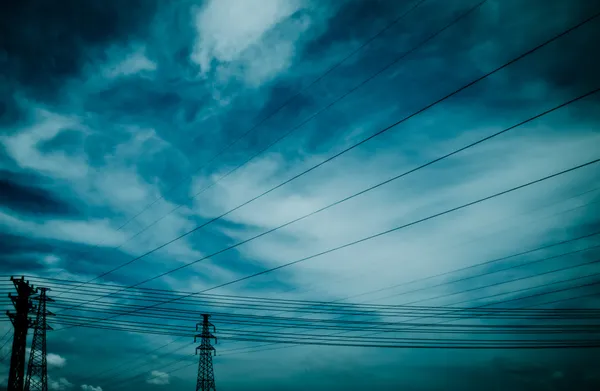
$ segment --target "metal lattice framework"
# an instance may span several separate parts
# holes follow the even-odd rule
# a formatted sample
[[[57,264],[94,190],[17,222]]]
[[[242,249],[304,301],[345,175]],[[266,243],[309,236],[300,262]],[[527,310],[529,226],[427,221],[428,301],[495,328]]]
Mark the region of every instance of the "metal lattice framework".
[[[15,286],[17,292],[16,296],[8,294],[15,308],[15,312],[6,311],[14,327],[14,333],[7,391],[22,391],[23,389],[26,346],[26,341],[28,329],[33,325],[29,317],[29,312],[32,308],[31,297],[36,291],[34,287],[29,284],[29,281],[25,281],[23,277],[16,279],[11,276],[11,280]]]
[[[202,326],[202,333],[195,336],[194,341],[196,342],[197,338],[201,338],[201,344],[196,349],[196,354],[200,351],[197,382],[196,391],[216,391],[212,359],[213,351],[216,356],[216,350],[211,344],[211,339],[213,339],[217,342],[217,337],[210,332],[211,327],[215,333],[215,328],[213,324],[209,322],[210,315],[206,314],[203,314],[203,322],[196,325],[196,331],[201,324]]]
[[[47,359],[46,330],[53,330],[47,323],[47,316],[54,315],[47,310],[47,302],[53,300],[48,298],[46,292],[50,289],[46,288],[39,288],[40,292],[38,299],[39,303],[38,306],[37,317],[34,326],[34,330],[25,384],[24,391],[48,391]]]

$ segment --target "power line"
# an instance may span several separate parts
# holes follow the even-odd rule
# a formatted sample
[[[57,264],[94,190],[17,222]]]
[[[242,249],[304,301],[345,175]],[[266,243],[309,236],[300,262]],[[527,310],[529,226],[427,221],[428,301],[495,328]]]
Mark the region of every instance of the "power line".
[[[469,308],[464,308],[450,307],[453,312],[449,312],[449,307],[445,305],[443,313],[437,312],[433,313],[426,311],[420,314],[417,312],[407,314],[402,317],[416,317],[419,319],[431,317],[453,319],[460,319],[469,318],[474,316],[479,318],[492,319],[497,318],[485,312],[477,311],[473,314],[473,309]],[[346,328],[350,325],[362,325],[381,326],[395,325],[398,322],[374,322],[359,320],[361,321],[337,321],[337,323],[343,323],[346,325],[338,325],[334,328]],[[580,310],[575,313],[575,318],[561,316],[557,319],[599,319],[597,310]],[[536,316],[525,313],[518,317],[511,315],[499,319],[525,319],[529,321],[551,319],[555,317]],[[473,290],[486,289],[498,285],[510,283],[520,279],[537,277],[535,276],[527,276],[522,278],[495,283],[479,287]],[[600,275],[600,273],[596,274],[549,283],[544,285],[545,287]],[[146,322],[118,321],[109,321],[118,324],[142,324],[147,326],[154,325],[163,326],[163,324],[158,324]],[[100,321],[104,319],[81,316],[63,315],[61,317],[72,318],[76,321],[82,319],[89,319]],[[556,270],[550,271],[553,273],[583,266],[587,264],[571,266]],[[297,327],[299,324],[287,324],[282,327],[305,328],[303,324],[302,327]],[[450,304],[452,306],[474,300],[469,299]],[[220,320],[221,323],[230,324],[240,324],[240,321],[235,322],[231,322]],[[487,298],[508,294],[503,292],[495,295],[487,296]],[[410,325],[422,327],[426,327],[429,325],[423,324],[416,325],[410,322]],[[456,293],[449,293],[443,296],[444,298],[452,296]],[[122,314],[108,309],[105,313],[113,313]],[[264,326],[273,326],[274,324],[253,324]],[[509,325],[504,325],[504,327],[517,328],[517,326]],[[469,325],[461,325],[461,327],[478,327]],[[550,313],[556,315],[556,310],[552,309]],[[381,314],[373,314],[370,316],[386,316]],[[529,287],[520,291],[526,291],[532,289]],[[168,317],[165,319],[177,319],[174,317]],[[325,329],[321,325],[315,328]],[[592,315],[592,317],[581,315],[586,315],[586,313]],[[320,323],[325,320],[315,320]],[[505,309],[497,309],[500,311],[505,311]],[[509,293],[520,292],[518,291],[513,291]],[[596,260],[595,263],[600,262],[600,260]],[[194,319],[184,319],[190,321]],[[507,310],[509,313],[514,311]]]
[[[9,335],[12,330],[9,328],[5,334],[0,338],[0,341],[2,341],[9,336]],[[0,349],[1,350],[5,345],[3,345]],[[10,338],[7,339],[10,340]]]
[[[526,296],[517,297],[475,307],[473,308],[481,308],[488,307],[491,305],[505,304],[514,301],[522,300],[542,296],[568,291],[570,290],[584,288],[598,285],[600,282],[589,283],[581,284],[577,286],[558,289],[551,291],[542,292]],[[580,277],[563,281],[548,283],[531,288],[531,287],[521,289],[517,292],[512,292],[514,293],[523,292],[528,290],[544,288],[561,283],[570,282],[582,279],[586,277]],[[569,298],[538,304],[533,307],[537,306],[561,302],[573,299],[574,298]],[[491,295],[473,300],[474,301],[478,301],[493,298],[500,295]],[[282,348],[280,347],[273,348],[252,350],[252,352],[280,349]],[[406,326],[418,327],[419,326],[412,323],[405,323]],[[438,325],[449,322],[453,322],[455,320],[448,320],[445,322],[439,322],[434,325]],[[264,345],[259,346],[259,348],[266,346],[272,345],[272,342]],[[249,348],[239,348],[237,349],[231,349],[228,351],[240,350]],[[585,295],[580,297],[593,296],[591,295]],[[454,307],[447,307],[450,309],[454,310]],[[449,305],[451,306],[459,303],[454,303]],[[597,293],[592,294],[597,296]]]
[[[600,319],[600,310],[565,310],[555,309],[548,311],[523,312],[516,314],[509,309],[485,310],[480,310],[468,308],[452,307],[458,314],[448,314],[447,305],[435,311],[423,311],[417,310],[401,314],[370,313],[367,317],[394,318],[421,318],[426,315],[430,317],[459,318],[463,317],[465,313],[474,314],[485,319],[504,320],[513,320],[544,321],[555,320]],[[372,321],[366,320],[338,320],[341,318],[308,318],[267,316],[239,314],[231,314],[231,316],[223,316],[216,313],[215,318],[222,324],[273,325],[281,324],[287,327],[294,327],[309,324],[318,324],[317,328],[328,327],[345,327],[342,325],[360,325],[385,326],[394,325],[395,322]],[[156,319],[181,320],[188,322],[194,322],[198,318],[191,313],[187,316],[169,314],[164,316],[155,314],[137,313],[131,316]],[[93,309],[86,312],[98,313],[122,314],[121,307],[130,309],[136,306],[122,306],[106,306],[101,309]],[[477,290],[489,288],[501,284],[491,284],[476,288]],[[77,318],[87,318],[84,316],[58,314],[62,316]],[[342,314],[345,316],[360,317],[360,315],[349,314]],[[452,296],[455,293],[448,293],[444,298]],[[502,284],[514,282],[515,280],[502,282]],[[571,268],[581,267],[581,265],[570,267]],[[528,276],[524,278],[532,278],[535,276]],[[555,270],[555,272],[564,270]]]
[[[225,331],[219,338],[234,341],[265,342],[254,339],[259,338],[265,338],[267,333],[273,338],[280,338],[272,342],[294,343],[312,340],[319,343],[333,341],[357,340],[383,342],[387,341],[402,342],[418,342],[424,344],[435,344],[444,346],[458,344],[477,345],[483,343],[490,344],[495,343],[491,346],[501,346],[505,343],[520,343],[530,345],[545,343],[561,344],[566,343],[572,344],[579,339],[568,340],[544,339],[539,338],[531,339],[508,340],[504,339],[476,339],[462,340],[454,338],[401,338],[385,337],[371,338],[367,336],[351,336],[341,337],[332,335],[310,334],[282,333],[258,332],[250,332],[251,336],[236,336],[240,333],[233,333]],[[146,323],[135,324],[131,322],[121,322],[121,324],[95,324],[85,327],[107,330],[148,334],[177,336],[185,335],[190,337],[194,335],[194,331],[191,327],[187,330],[175,326],[161,325],[152,326]],[[584,335],[597,333],[597,327],[589,330],[580,330],[574,333]],[[77,321],[71,321],[59,318],[56,323],[70,325],[77,324]],[[287,336],[294,336],[295,340],[289,341],[283,338]],[[572,333],[568,330],[563,330],[558,334],[563,335],[567,332]],[[526,333],[512,332],[513,335],[530,334]],[[463,331],[462,335],[471,335],[471,332]],[[439,334],[432,330],[431,334]]]
[[[4,354],[2,354],[2,352],[6,346],[11,340],[10,333],[12,330],[9,328],[5,334],[0,339],[0,341],[4,340],[6,337],[6,339],[0,348],[0,352],[1,356],[0,358],[0,362],[4,362],[9,355],[10,355],[10,351],[8,351]]]
[[[493,325],[483,324],[454,324],[389,322],[397,328],[369,326],[362,327],[362,321],[355,322],[357,327],[343,326],[323,328],[299,327],[311,330],[332,330],[352,332],[369,331],[377,330],[381,333],[403,333],[409,331],[418,334],[439,334],[484,335],[488,334],[511,335],[551,335],[559,333],[562,335],[567,334],[596,334],[600,332],[598,323],[573,324],[569,323],[531,325],[522,323]],[[196,332],[190,321],[185,325],[180,324],[156,323],[144,321],[140,322],[125,320],[110,320],[95,324],[102,327],[124,328],[128,327],[149,332],[153,330],[157,330],[166,332],[170,330],[192,334]],[[218,333],[226,335],[267,334],[272,335],[300,337],[306,336],[323,337],[328,337],[331,335],[315,334],[299,334],[295,332],[276,332],[269,330],[242,330],[225,328]],[[485,319],[479,315],[466,315],[459,317],[435,317],[435,319],[469,320],[474,318]],[[62,315],[57,318],[61,322],[77,322],[79,317]],[[100,318],[82,317],[86,319],[100,320]],[[431,318],[431,315],[426,315],[422,318]],[[399,339],[387,337],[381,339]],[[288,329],[296,329],[293,325]],[[582,317],[581,321],[589,319]],[[448,307],[449,311],[455,309]]]
[[[513,231],[517,227],[526,231],[525,226],[532,224],[539,225],[541,221],[558,217],[578,210],[587,208],[600,202],[600,200],[587,203],[551,214],[545,215],[538,219],[525,222],[527,223],[520,222],[512,228],[510,225],[502,228],[503,229],[486,232],[482,235],[480,226],[472,231],[477,232],[476,238],[470,238],[457,244],[452,242],[452,246],[435,246],[432,248],[437,250],[446,249],[453,249],[460,248],[468,244],[481,241],[509,230]],[[530,209],[525,213],[520,213],[516,215],[504,215],[503,218],[493,221],[493,225],[506,220],[513,220],[516,216],[528,215],[551,206],[597,191],[595,188],[568,197],[542,206]],[[342,300],[369,295],[396,288],[400,286],[407,285],[418,281],[411,282],[407,281],[388,286],[375,290],[353,295]],[[338,279],[331,280],[337,283],[346,281],[350,281],[353,277],[347,277]],[[288,293],[299,288],[290,288],[280,293]],[[482,264],[476,264],[466,267],[469,268],[477,267]],[[428,279],[439,277],[439,276],[429,276]],[[457,272],[457,270],[447,272],[450,273]],[[313,283],[312,287],[319,286]],[[302,291],[312,291],[313,289],[304,290]],[[363,274],[360,278],[364,278]]]
[[[267,334],[272,337],[278,338],[291,337],[304,339],[325,340],[351,340],[392,341],[415,341],[431,343],[467,343],[467,341],[455,338],[446,338],[382,337],[372,338],[368,336],[347,336],[315,334],[302,334],[285,332],[255,331],[245,331],[241,333],[236,330],[224,329],[220,334],[220,338],[230,340],[235,338],[251,336],[263,336]],[[171,333],[186,333],[190,336],[194,335],[195,329],[191,327],[143,322],[121,321],[112,321],[90,326],[93,328],[110,329],[117,331],[132,332],[134,331],[143,333],[171,335]],[[597,325],[591,325],[587,328],[573,329],[564,328],[559,330],[561,336],[568,334],[578,335],[597,334],[598,330]],[[523,343],[554,342],[567,340],[535,338],[537,339],[522,339],[518,340]],[[516,342],[517,340],[497,339],[493,340],[485,340],[473,338],[472,343],[491,342]],[[531,335],[534,333],[515,330],[508,333],[512,335]],[[57,323],[72,323],[78,321],[62,316]],[[391,329],[386,329],[380,332],[396,333],[408,331],[409,329],[399,331]],[[462,332],[453,334],[472,335],[471,331],[462,329]],[[492,332],[480,334],[500,334],[494,330],[489,330]],[[353,332],[357,330],[340,329],[347,332]],[[427,334],[438,334],[435,329]],[[544,333],[537,333],[533,335],[541,335]]]
[[[252,309],[264,311],[274,311],[283,309],[287,311],[310,313],[320,313],[354,315],[365,315],[370,316],[373,312],[388,316],[404,316],[411,311],[438,311],[440,307],[411,307],[415,302],[400,305],[382,306],[348,303],[316,302],[295,302],[300,307],[276,307],[270,304],[242,304],[238,305],[216,302],[196,301],[189,304],[217,307],[244,309]],[[403,292],[385,298],[394,297],[456,283],[471,279],[483,277],[509,270],[528,266],[570,255],[582,253],[599,248],[599,246],[593,246],[531,261],[458,279],[446,281],[443,283]],[[172,308],[161,308],[157,317],[172,317],[174,313],[181,313],[190,315],[194,313],[188,309]],[[143,306],[134,306],[130,304],[123,304],[96,302],[96,308],[140,308]],[[124,298],[134,301],[149,301],[160,302],[160,299],[150,299],[142,297],[128,295],[115,298]],[[82,298],[76,299],[59,299],[68,303],[85,304],[86,300]],[[234,314],[221,314],[212,312],[214,316],[227,316],[242,317],[248,315]],[[318,306],[326,306],[318,310],[310,311],[305,306],[313,307]],[[530,313],[524,313],[520,310],[518,316],[534,316]],[[78,297],[89,293],[78,291]],[[152,316],[157,314],[149,314],[145,312],[142,316]],[[68,304],[60,308],[70,308]],[[432,300],[438,297],[423,299]],[[510,257],[503,257],[504,261]],[[457,292],[453,294],[459,294],[465,292]],[[200,316],[200,311],[195,314]],[[52,290],[58,290],[54,286]],[[92,309],[87,311],[99,311]],[[340,309],[335,307],[344,306]]]
[[[519,317],[514,315],[514,309],[507,309],[503,308],[495,309],[477,309],[456,307],[452,307],[452,311],[459,311],[459,318],[464,317],[466,311],[471,312],[475,311],[475,313],[479,312],[478,317],[485,316],[486,318],[495,317],[494,312],[507,312],[509,316],[500,318],[517,319],[526,319],[530,320],[539,319],[549,319],[544,314],[523,312],[519,313]],[[348,322],[344,321],[324,319],[305,319],[272,317],[268,317],[249,315],[253,318],[260,319],[287,320],[321,322],[332,322],[354,324],[386,325],[395,324],[395,322],[390,323],[388,322],[350,321]],[[545,310],[545,312],[549,312],[554,315],[558,315],[562,313],[561,318],[569,312],[577,316],[582,319],[581,316],[587,314],[594,314],[594,320],[597,316],[599,310],[576,310],[570,309],[570,311],[553,309],[550,311]],[[578,267],[584,266],[587,264],[580,264],[564,268],[551,271],[552,273]],[[439,318],[439,311],[431,313],[430,311],[422,311],[427,317],[436,316]],[[448,306],[442,307],[431,307],[435,309],[443,309],[442,315],[448,314]],[[564,281],[559,281],[544,285],[547,286],[577,280],[575,279],[571,279]],[[476,289],[485,289],[499,284],[495,283],[488,285],[479,287]],[[419,313],[417,312],[404,314],[404,317],[410,316]],[[244,317],[245,315],[232,314],[233,317]],[[509,283],[514,282],[514,280],[502,281],[502,283]],[[443,297],[449,297],[456,293],[449,293]],[[68,317],[81,318],[81,316],[77,316],[65,315]],[[523,278],[532,278],[537,276],[527,276]],[[418,307],[414,311],[421,311]],[[588,278],[594,275],[579,278]],[[460,303],[452,303],[453,306]],[[587,315],[584,319],[590,319]],[[525,288],[526,291],[532,288]],[[220,322],[227,322],[220,319]],[[450,318],[455,318],[455,316],[450,316]],[[514,326],[504,326],[508,328]],[[529,311],[527,308],[522,310]],[[176,318],[169,317],[171,320]],[[418,326],[427,326],[422,324]],[[295,327],[297,325],[290,325]]]
[[[597,264],[600,260],[593,260],[585,263],[570,265],[557,269],[537,273],[533,275],[527,276],[516,277],[510,280],[506,280],[487,286],[491,287],[503,284],[515,282],[530,278],[534,278],[549,274],[555,273],[561,271],[569,270],[575,268]],[[432,297],[418,300],[409,303],[406,305],[414,304],[437,299],[443,297],[447,297],[447,295],[440,295]],[[455,295],[467,293],[476,290],[480,289],[479,286],[450,294],[451,295]],[[595,246],[593,247],[575,251],[572,253],[579,253],[599,248],[600,246]],[[520,265],[521,266],[526,266],[544,261],[544,259],[540,260],[534,261],[528,264]],[[497,272],[499,272],[513,269],[516,267],[508,267]],[[553,259],[561,257],[560,255],[555,257],[550,257],[547,259]],[[468,278],[457,280],[462,282]],[[497,271],[495,271],[489,274],[493,274]]]
[[[434,316],[438,318],[451,319],[460,319],[481,318],[483,314],[476,314],[465,313],[465,310],[480,308],[478,307],[465,308],[445,306],[446,314],[450,315],[456,312],[459,316],[444,316],[425,314],[416,319],[428,318]],[[508,293],[516,293],[529,290],[543,288],[559,284],[571,282],[596,276],[600,276],[600,273],[597,274],[548,283],[532,287],[525,288],[515,291],[485,296],[484,298],[471,299],[468,301],[475,301],[492,298],[500,295],[504,295]],[[599,284],[600,282],[594,282],[560,289],[533,294],[532,295],[505,300],[501,302],[491,304],[507,303],[507,302],[540,296],[591,286]],[[110,323],[106,323],[107,319],[101,318],[96,318],[97,322],[105,322],[98,327],[104,327],[108,324],[142,324],[146,326],[152,325],[151,323],[145,322],[119,321],[109,320]],[[403,325],[424,327],[424,324],[406,323]],[[358,322],[354,321],[353,324],[362,324],[362,321]],[[153,324],[162,328],[163,324]],[[71,316],[76,320],[82,317]],[[449,305],[453,306],[462,302],[458,302]],[[85,327],[95,325],[86,324]],[[490,306],[488,305],[479,306],[481,307]],[[481,289],[487,288],[483,286]],[[439,324],[432,324],[436,326]],[[530,321],[533,319],[527,319]],[[462,325],[465,327],[468,325]],[[587,317],[582,318],[588,319]],[[69,317],[68,315],[63,315]]]
[[[404,306],[392,305],[382,305],[324,302],[289,300],[235,297],[221,298],[217,296],[214,301],[178,300],[179,304],[189,304],[206,305],[219,307],[248,309],[254,307],[263,310],[278,310],[282,309],[305,312],[302,308],[285,306],[291,305],[316,307],[321,306],[330,307],[323,310],[332,313],[332,308],[340,307],[346,312],[348,306],[355,314],[359,311],[388,310],[401,311]],[[444,283],[402,292],[392,296],[398,296],[416,292],[462,281],[473,278],[485,276],[499,272],[542,262],[548,260],[589,250],[598,247],[591,247],[551,256],[532,261],[455,280],[451,280]],[[524,251],[456,270],[444,273],[445,275],[459,271],[516,257],[560,245],[595,236],[598,232]],[[149,298],[126,294],[119,296],[110,293],[110,298],[125,298],[131,300],[160,301],[159,298]],[[180,293],[175,298],[181,299],[190,296],[190,293]],[[257,303],[269,303],[270,306],[255,304],[248,304],[248,300]],[[86,304],[89,300],[77,299],[77,303]],[[181,309],[174,309],[168,308],[160,311],[181,311]],[[241,305],[227,303],[231,300],[237,300]],[[87,292],[78,290],[79,297]],[[90,293],[95,296],[104,293]],[[48,285],[58,290],[54,285]],[[321,311],[307,311],[311,312],[323,312]],[[272,303],[279,305],[275,307]],[[426,280],[432,277],[421,279]],[[95,302],[101,304],[105,302]],[[414,283],[412,281],[406,284]],[[221,301],[226,298],[225,302]]]

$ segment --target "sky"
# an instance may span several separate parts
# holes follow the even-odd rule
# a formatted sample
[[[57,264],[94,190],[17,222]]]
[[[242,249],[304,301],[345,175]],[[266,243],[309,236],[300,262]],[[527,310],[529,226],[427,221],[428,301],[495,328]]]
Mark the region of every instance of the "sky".
[[[456,154],[299,221],[190,266],[185,265],[343,199],[583,95],[600,87],[600,18],[596,18],[435,105],[431,104],[600,12],[600,2],[587,0],[489,0],[476,7],[480,0],[185,0],[175,1],[139,0],[64,0],[59,6],[40,0],[11,1],[0,14],[0,274],[54,277],[85,282],[139,256],[144,256],[94,282],[129,286],[182,266],[179,270],[141,286],[186,291],[204,290],[394,228],[600,158],[599,94],[594,94]],[[427,305],[449,305],[456,301],[475,304],[489,289],[474,290],[446,299],[444,294],[476,288],[481,280],[469,280],[400,297],[399,283],[454,270],[490,259],[595,232],[599,227],[600,171],[597,164],[269,273],[216,289],[213,293],[330,301],[356,296],[351,302],[398,304],[424,299]],[[214,357],[215,375],[219,390],[449,390],[478,390],[492,380],[497,389],[560,390],[574,384],[591,387],[599,378],[584,352],[402,351],[310,346],[252,352],[253,344],[225,340],[217,347],[222,350],[242,348],[241,353]],[[48,333],[50,389],[104,391],[118,388],[105,377],[92,375],[168,342],[170,338],[77,328],[67,333]],[[194,352],[191,342],[174,352],[163,351],[133,374],[142,374],[134,389],[165,391],[195,387],[195,366],[168,375],[165,363]],[[541,273],[596,257],[597,249],[580,255],[520,268],[516,275],[533,277],[497,287],[492,293],[505,294],[551,281],[600,273],[598,266],[575,268],[559,275]],[[599,245],[597,236],[561,247],[565,251]],[[591,295],[568,305],[597,309],[600,299]],[[217,220],[145,256],[150,251],[219,216]],[[220,216],[291,178],[295,179],[224,216]],[[1,363],[0,381],[6,385],[7,362]],[[401,120],[399,124],[365,142],[361,141]],[[492,275],[485,283],[501,281],[508,275]],[[3,336],[10,324],[2,321],[0,332]],[[575,293],[599,293],[597,287]]]

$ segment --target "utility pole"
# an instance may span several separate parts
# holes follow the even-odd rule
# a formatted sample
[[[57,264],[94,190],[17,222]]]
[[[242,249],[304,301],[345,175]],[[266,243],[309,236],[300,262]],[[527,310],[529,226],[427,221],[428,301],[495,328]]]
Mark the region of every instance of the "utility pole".
[[[215,327],[209,320],[210,315],[206,314],[202,314],[203,322],[196,325],[196,329],[198,332],[198,327],[202,324],[202,333],[194,337],[194,342],[196,342],[197,338],[201,338],[201,345],[196,348],[196,354],[200,351],[196,391],[216,391],[212,359],[212,352],[216,354],[216,350],[211,344],[211,339],[215,339],[215,345],[217,342],[217,337],[210,332],[210,326],[215,333]]]
[[[54,316],[51,312],[47,311],[47,302],[54,301],[46,295],[49,288],[39,288],[40,294],[38,300],[37,315],[34,326],[34,333],[32,342],[24,391],[48,391],[47,356],[46,331],[52,329],[47,323],[47,316]]]
[[[14,327],[14,332],[8,384],[7,391],[23,391],[26,343],[28,329],[32,326],[32,322],[29,318],[29,311],[33,308],[30,297],[36,293],[36,289],[23,278],[17,279],[10,277],[17,291],[17,296],[13,296],[9,292],[9,296],[15,308],[15,312],[6,311]]]

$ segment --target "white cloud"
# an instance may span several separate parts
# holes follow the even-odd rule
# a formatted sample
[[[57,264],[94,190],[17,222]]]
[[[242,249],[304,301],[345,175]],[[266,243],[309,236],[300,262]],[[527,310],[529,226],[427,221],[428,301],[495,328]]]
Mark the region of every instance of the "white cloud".
[[[61,262],[61,258],[53,254],[49,254],[43,257],[43,259],[44,263],[51,267]]]
[[[141,72],[148,72],[156,70],[157,65],[146,56],[146,49],[143,47],[135,50],[119,61],[107,66],[105,70],[105,76],[112,78],[122,76],[127,76],[140,73]]]
[[[307,6],[306,1],[296,0],[212,0],[196,11],[197,40],[191,57],[200,67],[203,74],[216,70],[217,80],[224,81],[230,78],[241,78],[248,86],[257,86],[270,80],[289,67],[295,54],[297,45],[301,44],[301,37],[313,23],[312,18],[307,16],[290,20],[291,15]]]
[[[66,364],[66,359],[63,357],[57,354],[53,353],[48,353],[47,356],[47,364],[52,367],[57,367],[61,368],[65,366]],[[31,351],[31,348],[27,347],[29,348],[26,348],[26,354],[28,357]]]
[[[132,135],[130,141],[119,145],[112,156],[106,156],[106,167],[91,167],[83,150],[69,155],[58,152],[41,152],[38,148],[40,143],[51,140],[66,129],[79,129],[85,134],[95,131],[85,126],[79,118],[38,110],[36,125],[22,128],[13,135],[0,138],[8,153],[21,168],[36,171],[56,180],[67,180],[76,197],[92,206],[109,207],[116,212],[129,217],[161,196],[158,184],[145,182],[136,170],[140,152],[149,155],[169,147],[168,143],[158,137],[154,131],[142,129],[127,129]],[[14,232],[35,237],[106,247],[115,247],[127,242],[123,250],[135,256],[164,243],[165,238],[173,238],[190,229],[194,224],[188,220],[191,213],[187,207],[179,208],[177,213],[169,213],[176,207],[173,203],[162,200],[138,217],[136,221],[119,230],[122,221],[88,218],[81,220],[48,218],[42,222],[24,219],[10,210],[0,210],[0,226],[5,226]],[[170,255],[181,263],[202,256],[183,239],[169,246]],[[162,221],[146,233],[127,243],[140,229],[163,217]]]
[[[43,110],[37,110],[34,125],[23,128],[12,137],[5,136],[0,138],[0,142],[4,145],[9,153],[22,168],[29,169],[58,178],[71,180],[84,178],[89,172],[89,168],[86,162],[82,157],[76,158],[57,151],[43,153],[37,148],[40,143],[53,139],[65,129],[76,130],[83,132],[87,131],[76,118],[60,115]]]
[[[86,385],[81,385],[81,389],[84,391],[102,391],[102,388],[100,386],[94,387],[96,386]]]
[[[299,6],[298,1],[266,0],[252,0],[248,1],[232,0],[217,1],[213,0],[208,2],[206,6],[196,12],[196,21],[199,37],[192,57],[202,68],[204,72],[211,69],[213,60],[224,62],[231,62],[239,58],[243,51],[252,45],[259,43],[263,36],[278,23],[292,14]]]
[[[48,385],[50,390],[55,391],[65,391],[71,389],[73,386],[73,384],[63,377],[62,377],[57,380],[56,380],[49,378],[49,383]]]
[[[57,354],[52,353],[48,353],[47,356],[47,362],[49,366],[59,367],[61,368],[65,366],[66,364],[66,359]]]
[[[32,221],[27,221],[13,215],[6,211],[0,210],[0,226],[4,226],[17,233],[29,235],[40,238],[54,239],[92,245],[102,245],[106,246],[117,245],[123,242],[126,238],[125,233],[116,231],[110,227],[108,220],[96,221],[52,220],[39,223]]]
[[[151,372],[150,376],[146,381],[148,384],[163,385],[169,384],[169,374],[163,372],[155,370]]]

